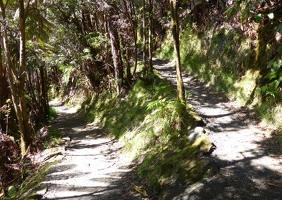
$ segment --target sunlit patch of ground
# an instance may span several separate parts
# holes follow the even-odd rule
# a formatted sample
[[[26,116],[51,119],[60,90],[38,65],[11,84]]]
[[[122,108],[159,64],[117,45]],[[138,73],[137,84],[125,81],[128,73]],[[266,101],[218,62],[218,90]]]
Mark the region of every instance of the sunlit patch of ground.
[[[41,188],[47,188],[47,192],[44,194],[43,199],[122,199],[127,198],[141,199],[141,195],[134,193],[134,185],[125,177],[130,176],[132,160],[120,153],[121,144],[109,137],[95,124],[87,124],[81,117],[76,114],[76,108],[68,108],[59,104],[59,102],[51,102],[58,112],[58,117],[55,121],[53,126],[59,129],[62,134],[70,138],[71,142],[65,148],[62,160],[51,168],[45,179],[41,184]]]

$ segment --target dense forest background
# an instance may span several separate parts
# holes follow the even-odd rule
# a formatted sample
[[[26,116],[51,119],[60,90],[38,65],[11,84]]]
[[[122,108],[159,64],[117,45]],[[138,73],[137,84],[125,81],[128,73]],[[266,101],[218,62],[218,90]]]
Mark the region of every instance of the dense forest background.
[[[85,104],[95,102],[95,98],[101,97],[105,92],[110,93],[115,100],[124,98],[139,79],[154,88],[156,79],[153,68],[153,58],[157,57],[167,60],[175,59],[178,80],[177,96],[182,104],[186,103],[184,91],[181,87],[181,68],[191,72],[209,85],[213,85],[217,89],[238,102],[238,104],[252,108],[260,118],[281,128],[281,123],[282,49],[282,3],[278,0],[212,0],[208,1],[196,0],[185,0],[181,1],[171,0],[99,0],[95,1],[35,0],[0,0],[1,16],[0,93],[0,112],[1,132],[14,137],[20,147],[21,152],[15,151],[10,156],[11,143],[7,143],[0,167],[2,171],[8,170],[4,163],[18,162],[20,153],[22,158],[28,153],[37,151],[40,137],[44,134],[41,128],[50,118],[49,100],[56,97],[72,103],[79,99],[89,99]],[[164,106],[160,102],[150,106]],[[2,176],[1,181],[11,179]],[[174,105],[179,108],[179,103]]]

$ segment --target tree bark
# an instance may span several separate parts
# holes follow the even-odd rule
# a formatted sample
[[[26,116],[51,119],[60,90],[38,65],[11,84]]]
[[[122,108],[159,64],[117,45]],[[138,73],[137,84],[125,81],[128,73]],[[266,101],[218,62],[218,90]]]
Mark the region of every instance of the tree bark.
[[[147,39],[147,35],[146,20],[146,0],[143,0],[143,35],[142,33],[143,39],[143,57],[144,73],[144,78],[147,74],[147,51],[146,53],[147,49],[146,47]]]
[[[3,63],[3,60],[2,53],[0,53],[0,95],[0,107],[1,107],[6,104],[6,102],[10,94],[10,93],[7,80],[7,76],[6,69]],[[8,123],[7,123],[5,114],[0,112],[0,133],[3,129],[4,131],[5,125],[7,128]],[[3,44],[2,35],[1,37],[0,48],[0,52],[3,52]],[[7,131],[8,131],[6,127],[6,132],[8,135]]]
[[[32,142],[32,138],[28,115],[27,110],[25,98],[25,91],[26,71],[26,64],[25,45],[26,41],[25,34],[25,15],[24,0],[19,0],[19,5],[20,35],[20,44],[19,65],[20,63],[19,70],[19,92],[19,98],[20,112],[18,116],[17,114],[18,121],[20,117],[21,119],[23,124],[19,124],[20,128],[21,136],[22,139],[21,143],[21,147],[22,155],[24,155],[27,148]]]
[[[153,37],[152,33],[153,29],[152,18],[152,9],[153,11],[152,6],[153,6],[152,4],[152,0],[149,0],[149,24],[148,41],[148,54],[149,52],[148,58],[149,62],[148,65],[148,69],[149,73],[152,73],[153,69],[152,56],[153,51],[152,46],[152,41]]]
[[[49,105],[48,92],[47,75],[47,71],[45,65],[45,64],[41,66],[40,65],[39,72],[40,70],[41,84],[41,93],[40,97],[41,99],[41,103],[43,107],[44,121],[46,121],[49,116]]]
[[[120,45],[118,34],[116,28],[115,30],[112,24],[111,19],[108,19],[108,30],[110,38],[111,44],[111,48],[112,56],[115,72],[115,77],[116,91],[118,96],[121,92],[122,83],[123,79],[123,71],[121,54]]]
[[[179,31],[179,20],[178,11],[177,0],[170,0],[171,16],[171,22],[172,34],[174,42],[174,54],[175,64],[177,76],[177,87],[178,97],[179,101],[185,104],[186,104],[185,97],[185,91],[182,76],[181,70],[180,55],[180,50]]]
[[[32,137],[30,131],[30,126],[28,122],[28,117],[25,99],[24,95],[25,89],[26,72],[25,69],[25,15],[24,4],[23,0],[19,0],[19,18],[20,38],[19,63],[19,67],[18,72],[16,69],[11,59],[11,55],[8,43],[8,38],[7,29],[5,8],[3,0],[0,1],[0,6],[2,17],[3,22],[2,27],[2,35],[3,45],[6,62],[7,71],[8,77],[8,81],[11,93],[11,97],[17,118],[19,129],[21,136],[21,152],[23,157],[27,148],[32,142]]]

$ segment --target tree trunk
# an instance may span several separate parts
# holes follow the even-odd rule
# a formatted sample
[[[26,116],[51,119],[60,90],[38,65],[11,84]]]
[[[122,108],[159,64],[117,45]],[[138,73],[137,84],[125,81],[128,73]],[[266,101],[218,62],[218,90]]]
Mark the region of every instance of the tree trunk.
[[[25,36],[25,13],[24,2],[23,0],[19,0],[19,4],[20,30],[20,44],[19,65],[20,63],[19,70],[19,87],[19,91],[18,89],[19,95],[19,99],[20,111],[19,116],[17,113],[17,119],[21,118],[23,124],[19,124],[20,128],[20,131],[22,135],[21,147],[22,155],[24,155],[27,148],[32,142],[32,138],[30,126],[28,116],[25,98],[25,91],[26,71],[26,67],[25,63],[26,58],[25,53],[25,45],[26,41]]]
[[[123,79],[123,72],[121,55],[120,44],[118,34],[116,30],[113,26],[109,18],[108,23],[108,28],[111,44],[111,48],[112,56],[115,72],[115,78],[116,90],[118,96],[121,92],[121,88]]]
[[[40,69],[41,85],[41,94],[40,96],[43,108],[44,117],[45,122],[49,116],[49,103],[48,94],[47,75],[47,71],[45,65],[41,65],[39,71]]]
[[[171,22],[172,32],[174,43],[174,56],[176,69],[177,77],[177,87],[178,97],[179,101],[185,104],[186,104],[185,97],[185,91],[182,76],[181,72],[180,55],[180,50],[179,31],[179,22],[178,9],[176,0],[170,0],[171,16]]]
[[[146,46],[147,41],[147,37],[146,34],[147,36],[146,21],[146,2],[147,1],[143,0],[143,35],[142,33],[143,39],[143,57],[144,73],[144,77],[146,77],[147,73],[147,51],[146,53],[147,49]]]
[[[131,1],[129,2],[131,21],[130,20],[131,24],[131,28],[133,33],[134,45],[134,69],[132,74],[134,75],[132,76],[135,76],[137,68],[138,60],[138,53],[137,38],[138,40],[137,35],[137,19],[136,15],[135,8],[133,1]]]
[[[28,117],[25,99],[24,97],[25,85],[26,74],[25,67],[25,21],[24,4],[23,0],[19,0],[19,12],[20,22],[19,26],[20,30],[20,37],[19,68],[17,72],[16,69],[12,61],[9,47],[8,42],[8,38],[6,20],[5,8],[3,0],[0,1],[0,6],[2,17],[3,22],[2,27],[2,33],[3,45],[6,62],[7,67],[8,81],[11,93],[11,97],[17,118],[20,134],[21,132],[21,152],[23,157],[27,148],[32,142],[32,137],[30,133],[30,126],[28,122]]]
[[[2,53],[1,53],[0,54],[0,95],[0,107],[1,107],[6,104],[6,102],[10,94],[7,80],[7,76],[6,70],[3,64],[3,60]],[[8,125],[7,123],[5,114],[0,112],[0,132]],[[3,42],[1,37],[1,39],[0,52],[2,52]],[[6,131],[8,131],[7,128],[6,129]]]
[[[152,37],[153,39],[152,32],[153,28],[152,21],[152,9],[153,11],[152,6],[153,6],[152,4],[152,0],[149,0],[149,24],[148,41],[148,54],[149,52],[148,58],[149,62],[148,69],[149,73],[152,73],[153,69],[152,58],[153,49],[152,48]]]

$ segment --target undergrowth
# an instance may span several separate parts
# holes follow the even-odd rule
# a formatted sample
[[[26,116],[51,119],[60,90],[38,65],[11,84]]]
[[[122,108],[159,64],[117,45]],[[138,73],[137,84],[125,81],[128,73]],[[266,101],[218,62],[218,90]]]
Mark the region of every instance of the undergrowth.
[[[270,60],[268,64],[265,68],[270,68],[266,77],[262,76],[260,70],[253,66],[256,64],[255,55],[252,45],[253,42],[248,38],[232,29],[224,27],[218,28],[212,26],[203,33],[197,31],[189,24],[183,31],[181,37],[181,63],[183,68],[194,75],[206,84],[225,94],[231,99],[236,101],[239,106],[250,106],[255,112],[265,123],[272,124],[282,129],[281,117],[282,109],[281,99],[278,88],[281,83],[274,78],[281,76],[281,59],[276,59]],[[161,50],[157,55],[164,59],[171,58],[172,54],[170,50],[173,46],[169,36]],[[267,78],[271,79],[264,85],[258,85],[261,80]],[[267,98],[262,98],[263,94]]]
[[[189,107],[176,100],[176,91],[168,82],[163,80],[156,75],[151,80],[139,80],[135,83],[126,97],[122,98],[116,98],[110,93],[104,93],[88,99],[82,106],[82,110],[89,121],[95,121],[99,122],[102,128],[106,130],[114,137],[124,143],[124,152],[134,158],[139,165],[138,170],[139,175],[145,179],[148,184],[156,190],[158,190],[163,186],[178,181],[186,183],[194,180],[198,180],[208,175],[208,164],[198,159],[197,152],[205,142],[204,140],[195,145],[188,141],[187,131],[196,125],[196,115]]]
[[[24,199],[39,199],[42,197],[34,192],[34,188],[38,187],[43,180],[47,172],[50,167],[51,166],[55,164],[55,162],[51,163],[48,163],[41,166],[37,166],[36,168],[29,172],[31,175],[26,178],[25,179],[23,182],[21,182],[17,185],[16,186],[12,185],[8,188],[8,192],[7,196],[2,198],[4,200]],[[1,196],[0,198],[1,200]]]

